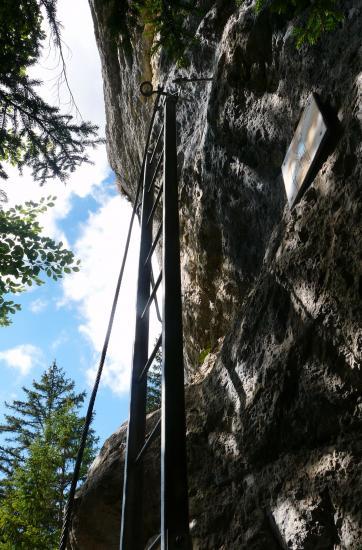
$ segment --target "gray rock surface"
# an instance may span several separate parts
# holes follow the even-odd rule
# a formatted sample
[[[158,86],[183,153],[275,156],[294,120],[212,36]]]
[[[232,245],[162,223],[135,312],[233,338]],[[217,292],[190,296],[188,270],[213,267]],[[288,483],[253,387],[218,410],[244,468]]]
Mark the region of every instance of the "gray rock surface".
[[[154,80],[169,85],[175,73],[214,76],[212,83],[183,85],[178,106],[179,128],[180,193],[185,342],[189,383],[186,392],[187,405],[191,527],[195,549],[306,549],[359,550],[362,546],[361,440],[362,268],[362,203],[361,180],[362,92],[361,1],[348,0],[343,4],[346,17],[340,29],[324,37],[317,46],[295,49],[290,25],[266,14],[256,17],[250,1],[235,9],[230,2],[210,2],[210,11],[198,24],[199,44],[191,53],[191,66],[184,72],[168,65],[162,55],[150,61],[145,40],[134,29],[132,68],[122,62],[122,44],[111,45],[100,7],[94,6],[96,32],[103,63],[110,157],[123,189],[131,198],[144,140],[144,113],[148,107],[135,96],[147,62]],[[280,166],[308,95],[317,91],[328,118],[333,122],[332,138],[311,186],[291,212],[286,204]],[[94,487],[95,500],[107,498],[108,471],[119,481],[123,453],[118,453],[115,469],[94,467],[87,483]],[[90,489],[85,486],[75,520],[74,540],[82,541],[83,524],[80,520],[83,507],[97,508]],[[201,350],[212,349],[200,368],[198,358]],[[105,547],[117,548],[119,529]],[[119,482],[110,483],[119,490],[109,501],[120,503]],[[92,548],[75,542],[73,548]],[[112,444],[105,454],[112,456]]]
[[[77,492],[74,504],[74,511],[72,527],[70,535],[70,547],[87,550],[102,550],[119,549],[123,480],[123,469],[127,432],[127,423],[124,423],[119,429],[107,439],[100,452],[89,470],[87,480]],[[146,483],[144,487],[145,518],[144,531],[151,537],[159,528],[159,511],[160,477],[159,470],[156,465],[159,460],[159,454],[156,442],[149,447],[144,463]],[[159,412],[148,415],[147,426],[147,433],[151,432],[159,418]]]

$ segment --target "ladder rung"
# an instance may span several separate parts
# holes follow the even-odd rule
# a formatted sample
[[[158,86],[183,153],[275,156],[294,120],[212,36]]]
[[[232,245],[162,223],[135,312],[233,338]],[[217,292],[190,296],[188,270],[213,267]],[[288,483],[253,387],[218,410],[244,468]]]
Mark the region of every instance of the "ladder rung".
[[[159,322],[162,323],[162,320],[161,315],[159,309],[158,301],[157,298],[157,294],[155,297],[155,305],[156,315]],[[151,280],[152,290],[155,284],[153,272],[152,265],[151,268]]]
[[[150,192],[154,184],[158,174],[161,163],[163,159],[163,155],[161,150],[161,153],[157,162],[157,164],[150,184],[147,190],[147,192]]]
[[[162,271],[161,271],[153,289],[151,294],[148,299],[145,307],[141,315],[141,318],[143,318],[153,300],[155,296],[162,279]]]
[[[158,241],[161,235],[162,231],[162,221],[157,232],[154,240],[151,247],[146,259],[144,265],[146,265],[150,259],[154,251]]]
[[[159,134],[157,138],[156,143],[151,156],[150,163],[151,164],[152,164],[156,152],[161,138],[163,133],[164,128],[164,124],[162,124]]]
[[[161,539],[161,534],[159,534],[156,539],[152,542],[150,546],[148,546],[147,550],[154,550],[159,543],[160,543]]]
[[[149,223],[152,218],[157,207],[159,201],[162,194],[163,185],[161,185],[156,197],[156,198],[149,216],[147,220],[147,224]]]
[[[161,422],[161,418],[159,418],[159,419],[151,432],[149,436],[146,440],[143,446],[137,456],[135,460],[135,464],[138,464],[144,454],[150,445],[157,436],[160,435]]]
[[[148,371],[153,362],[156,355],[161,345],[162,341],[162,334],[160,334],[160,335],[153,350],[144,367],[140,375],[137,380],[140,382]]]

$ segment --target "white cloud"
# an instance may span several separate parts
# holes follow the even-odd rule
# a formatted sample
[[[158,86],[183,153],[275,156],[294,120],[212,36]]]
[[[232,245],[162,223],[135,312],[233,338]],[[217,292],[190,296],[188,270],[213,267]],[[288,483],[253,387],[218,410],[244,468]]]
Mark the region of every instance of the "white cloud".
[[[3,361],[8,367],[16,370],[23,376],[27,375],[33,367],[41,364],[42,354],[41,350],[37,347],[33,345],[29,344],[23,344],[6,350],[0,353],[0,361]]]
[[[47,306],[47,302],[39,298],[37,299],[36,299],[29,304],[29,308],[31,311],[31,312],[36,314],[42,312]]]
[[[115,360],[106,360],[101,380],[101,384],[106,387],[110,388],[113,393],[121,395],[129,390],[130,380],[130,364],[125,364]],[[94,383],[98,369],[99,364],[95,364],[94,366],[86,370],[86,376],[89,386],[92,387]]]
[[[75,245],[75,252],[82,262],[80,272],[73,274],[63,280],[63,295],[60,306],[75,306],[82,320],[78,330],[87,339],[94,351],[94,363],[85,371],[89,384],[93,383],[98,367],[98,363],[108,324],[110,312],[123,254],[131,213],[130,205],[123,197],[116,196],[105,198],[103,204],[96,213],[91,213],[82,228],[81,233]],[[140,233],[137,220],[134,228],[111,338],[108,350],[107,359],[102,377],[102,385],[109,387],[115,394],[122,394],[128,391],[134,339],[137,272]],[[150,346],[153,346],[160,329],[152,308],[150,331]]]
[[[76,255],[82,260],[81,271],[66,278],[63,282],[64,295],[62,305],[75,305],[83,320],[79,329],[94,349],[97,356],[100,354],[107,328],[112,302],[122,258],[131,212],[129,204],[120,195],[107,199],[96,213],[91,213],[75,246]],[[108,351],[108,361],[104,372],[103,383],[117,393],[128,391],[129,374],[132,354],[134,335],[136,281],[135,268],[137,264],[139,231],[136,223],[132,240],[110,343]],[[92,379],[96,367],[92,366],[87,371],[88,380]]]
[[[53,351],[57,350],[60,346],[64,345],[65,343],[69,341],[69,337],[65,330],[62,330],[59,335],[51,344],[51,346],[50,346]]]

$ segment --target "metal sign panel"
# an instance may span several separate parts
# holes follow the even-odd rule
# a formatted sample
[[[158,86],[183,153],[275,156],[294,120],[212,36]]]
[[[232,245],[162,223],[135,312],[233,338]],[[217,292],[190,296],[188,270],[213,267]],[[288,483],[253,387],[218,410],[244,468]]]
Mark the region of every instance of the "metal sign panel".
[[[313,94],[308,99],[308,100],[282,165],[282,172],[289,205],[293,205],[304,183],[308,176],[319,151],[327,131],[327,126]]]

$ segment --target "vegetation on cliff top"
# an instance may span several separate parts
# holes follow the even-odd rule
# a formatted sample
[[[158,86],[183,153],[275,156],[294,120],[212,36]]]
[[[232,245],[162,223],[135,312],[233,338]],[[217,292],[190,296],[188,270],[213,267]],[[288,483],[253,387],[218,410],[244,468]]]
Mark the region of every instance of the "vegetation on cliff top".
[[[155,37],[152,53],[162,47],[169,58],[181,65],[187,64],[187,58],[185,51],[196,42],[195,35],[189,28],[189,16],[200,18],[211,2],[206,3],[175,0],[171,2],[164,0],[138,0],[131,3],[123,2],[119,3],[114,0],[107,0],[108,6],[114,6],[111,10],[112,14],[109,18],[109,26],[115,33],[120,32],[127,38],[127,27],[138,21],[146,28],[148,33]],[[300,47],[304,44],[314,45],[325,32],[334,30],[343,19],[343,14],[339,8],[340,0],[256,0],[255,9],[257,14],[265,10],[281,15],[288,21],[293,21],[296,46]],[[242,5],[244,0],[230,0],[224,4],[233,4],[237,7]]]
[[[315,45],[323,33],[334,30],[343,19],[343,14],[338,8],[339,0],[256,0],[256,10],[258,13],[264,9],[268,9],[273,12],[286,16],[288,20],[294,20],[296,23],[293,30],[297,47],[301,47],[304,44]]]

